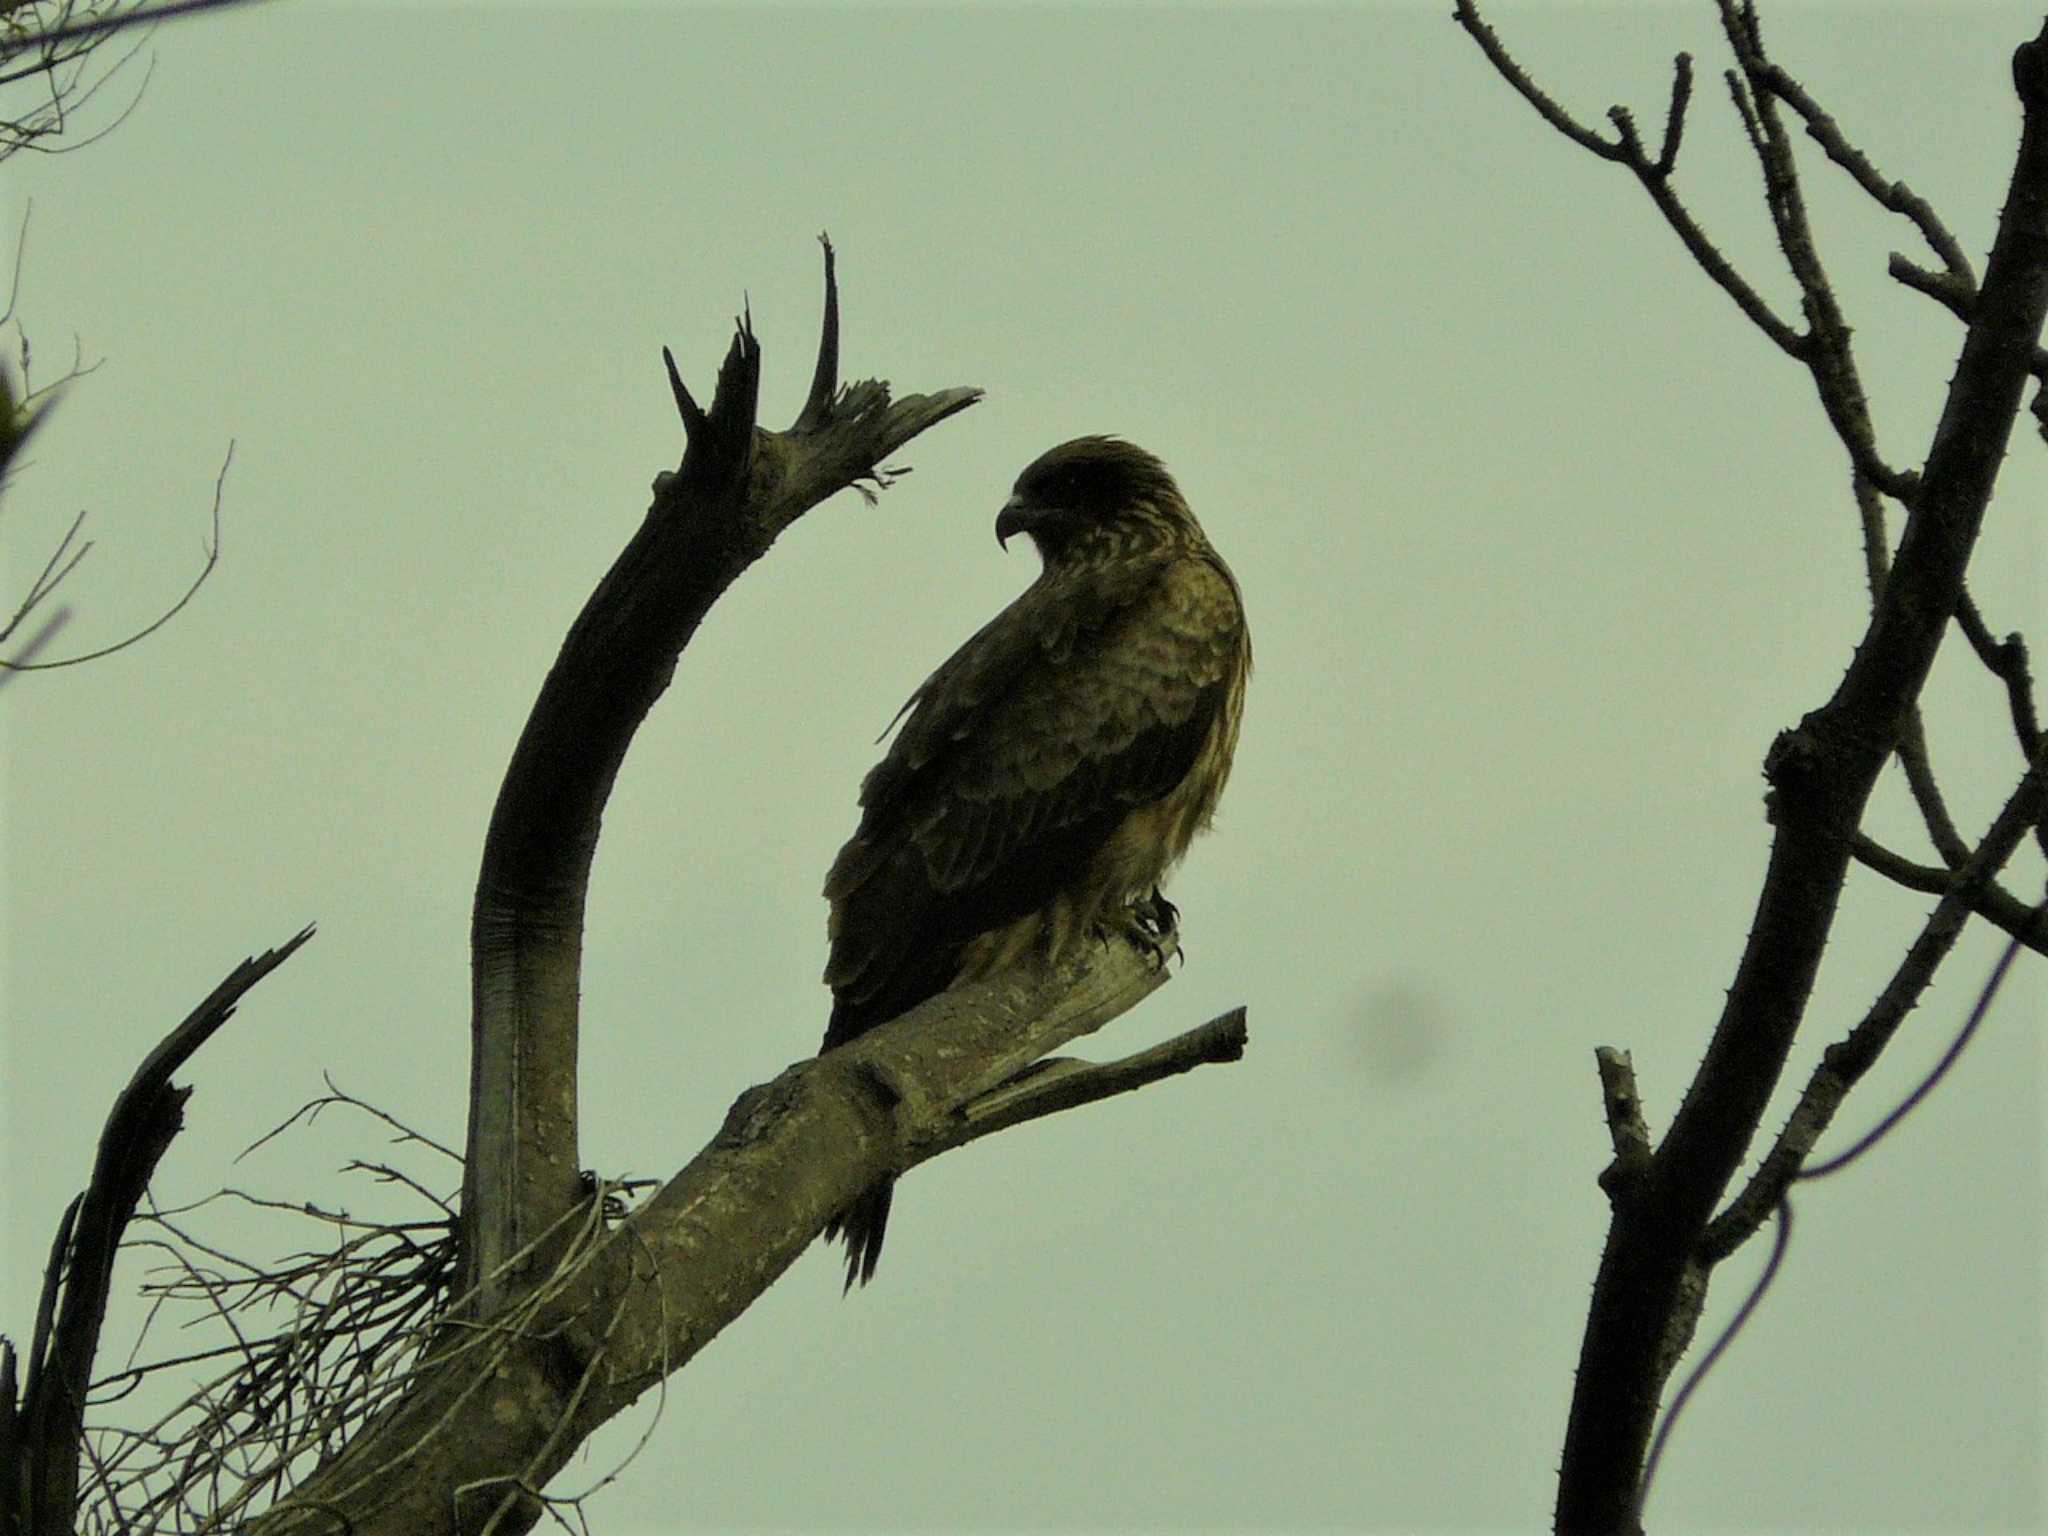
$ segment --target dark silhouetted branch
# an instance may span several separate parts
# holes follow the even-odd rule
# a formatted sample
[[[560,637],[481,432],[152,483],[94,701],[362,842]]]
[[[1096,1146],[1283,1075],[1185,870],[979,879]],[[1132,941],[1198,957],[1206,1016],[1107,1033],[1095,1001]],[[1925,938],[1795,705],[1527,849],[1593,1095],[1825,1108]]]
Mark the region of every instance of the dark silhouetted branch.
[[[2007,691],[2009,716],[2022,754],[2031,759],[2038,750],[2042,737],[2033,692],[2027,645],[2021,633],[2009,633],[2002,641],[1994,639],[1967,589],[1957,604],[1956,621],[1983,665],[2001,682]]]
[[[2025,902],[1994,882],[1971,890],[1966,898],[1977,915],[2019,940],[2027,948],[2048,956],[2048,920]],[[1956,870],[1920,864],[1905,858],[1858,832],[1852,841],[1852,854],[1855,860],[1904,888],[1938,896],[1946,895],[1958,885]]]
[[[1615,1159],[1600,1175],[1600,1184],[1612,1200],[1619,1199],[1639,1179],[1648,1166],[1654,1145],[1643,1110],[1631,1055],[1626,1051],[1604,1046],[1595,1049],[1596,1063],[1601,1081],[1604,1117]]]
[[[666,348],[663,357],[686,439],[680,466],[657,476],[649,512],[570,628],[512,755],[487,832],[473,915],[472,1081],[463,1209],[463,1291],[479,1290],[485,1317],[524,1271],[545,1271],[558,1256],[534,1244],[542,1232],[556,1231],[581,1197],[577,1142],[577,1014],[584,901],[603,808],[634,733],[670,681],[681,653],[716,600],[805,511],[839,490],[885,483],[879,466],[886,455],[980,397],[972,388],[892,399],[888,385],[871,380],[836,389],[838,309],[834,263],[827,243],[825,321],[811,397],[791,430],[773,433],[755,425],[762,356],[747,314],[738,318],[708,412],[693,398]]]
[[[310,926],[282,946],[244,961],[147,1056],[116,1100],[103,1131],[90,1184],[65,1214],[45,1277],[17,1432],[19,1457],[9,1470],[19,1480],[12,1508],[22,1511],[25,1536],[54,1536],[74,1530],[83,1409],[108,1298],[114,1262],[124,1234],[158,1162],[182,1125],[182,1107],[191,1090],[173,1086],[169,1079],[231,1017],[239,1000],[313,936]]]
[[[1616,1207],[1582,1351],[1560,1482],[1557,1528],[1565,1532],[1633,1531],[1637,1490],[1656,1406],[1669,1367],[1668,1340],[1709,1216],[1754,1135],[1804,1012],[1836,909],[1850,847],[1878,772],[1897,745],[1956,604],[2048,311],[2048,28],[2014,58],[2025,123],[2012,184],[1975,312],[1891,570],[1856,654],[1834,696],[1775,742],[1766,764],[1775,837],[1751,935],[1704,1062],[1641,1184]],[[1746,13],[1730,25],[1740,57],[1756,52],[1753,26]]]
[[[1627,108],[1610,109],[1618,137],[1610,142],[1577,122],[1540,88],[1506,50],[1494,30],[1480,15],[1476,0],[1455,0],[1454,15],[1502,77],[1522,95],[1554,129],[1599,158],[1625,166],[1632,172],[1693,259],[1767,338],[1788,355],[1807,362],[1808,338],[1785,321],[1723,255],[1672,188],[1665,151],[1675,166],[1683,115],[1691,90],[1690,61],[1675,72],[1672,104],[1668,113],[1664,150],[1652,161],[1642,146]]]
[[[1968,860],[1954,874],[1885,988],[1853,1031],[1825,1051],[1773,1147],[1739,1197],[1709,1226],[1699,1245],[1703,1262],[1717,1263],[1754,1232],[1805,1165],[1808,1156],[1849,1093],[1874,1064],[1923,995],[1977,907],[1979,897],[2048,806],[2048,749],[2043,750]],[[2043,910],[2028,909],[2026,928],[2042,926]],[[2022,930],[2013,934],[2014,944],[2020,943]]]

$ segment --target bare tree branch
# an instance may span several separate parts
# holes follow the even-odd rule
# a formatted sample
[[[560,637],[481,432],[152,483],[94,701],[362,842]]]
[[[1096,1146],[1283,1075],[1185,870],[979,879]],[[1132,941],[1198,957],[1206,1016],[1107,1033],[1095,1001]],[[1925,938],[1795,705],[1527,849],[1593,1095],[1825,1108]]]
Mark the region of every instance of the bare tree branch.
[[[1681,145],[1685,119],[1693,86],[1692,59],[1690,54],[1682,52],[1674,58],[1674,82],[1667,113],[1663,142],[1653,170],[1658,178],[1667,178],[1674,172]]]
[[[182,1124],[182,1107],[191,1090],[174,1087],[169,1078],[232,1016],[239,999],[313,936],[310,926],[282,946],[244,961],[147,1056],[116,1100],[102,1134],[91,1182],[66,1215],[44,1284],[18,1432],[20,1459],[3,1467],[9,1509],[21,1512],[26,1536],[56,1536],[74,1529],[83,1409],[102,1326],[116,1254],[153,1171]]]
[[[1964,283],[1951,273],[1930,271],[1895,252],[1888,258],[1887,273],[1903,285],[1934,300],[1948,310],[1956,318],[1967,325],[1975,293],[1974,282]]]
[[[75,550],[71,547],[83,523],[85,515],[82,511],[67,529],[12,615],[0,629],[0,642],[6,641],[37,607],[48,599],[94,546],[88,539]]]
[[[1554,129],[1598,158],[1629,165],[1630,155],[1622,136],[1611,142],[1578,122],[1538,85],[1505,48],[1492,26],[1483,19],[1474,0],[1456,0],[1453,18],[1471,35],[1493,67]],[[1682,106],[1674,106],[1673,117],[1682,114]],[[1667,133],[1667,142],[1675,141],[1676,134]]]
[[[1688,1373],[1658,1425],[1645,1461],[1632,1512],[1633,1527],[1640,1528],[1642,1515],[1658,1469],[1680,1414],[1702,1383],[1747,1324],[1775,1280],[1788,1250],[1792,1226],[1792,1209],[1789,1200],[1781,1200],[1775,1211],[1779,1218],[1775,1239],[1765,1266],[1734,1315],[1695,1366]]]
[[[1492,28],[1480,15],[1476,0],[1455,0],[1453,15],[1478,44],[1494,67],[1555,129],[1599,158],[1623,165],[1632,172],[1693,259],[1767,338],[1787,355],[1806,362],[1810,339],[1786,322],[1722,254],[1671,187],[1685,107],[1691,95],[1690,59],[1676,70],[1663,150],[1653,162],[1644,151],[1627,108],[1611,108],[1609,115],[1618,135],[1612,142],[1583,127],[1543,92],[1507,51]]]
[[[1961,864],[1969,852],[1955,826],[1937,782],[1918,704],[1909,712],[1896,755],[1932,843],[1950,867]],[[1862,473],[1852,473],[1852,491],[1858,510],[1868,589],[1873,606],[1880,601],[1890,567],[1889,538],[1882,493]]]
[[[1922,891],[1928,895],[1948,895],[1956,885],[1956,870],[1913,862],[1860,832],[1849,840],[1849,853],[1856,862],[1909,891]],[[2001,928],[2037,954],[2048,954],[2048,919],[1995,881],[1969,892],[1970,910],[1995,928]],[[2043,827],[2034,827],[2034,836],[2039,839]]]
[[[1781,67],[1765,59],[1760,67],[1771,93],[1791,107],[1805,123],[1807,133],[1833,162],[1842,168],[1875,203],[1911,221],[1944,265],[1946,279],[1963,291],[1975,293],[1975,274],[1965,252],[1931,205],[1902,182],[1887,179],[1864,152],[1848,141],[1833,118]]]
[[[1169,1040],[1113,1062],[1099,1064],[1062,1058],[1047,1059],[965,1106],[959,1116],[957,1133],[914,1151],[916,1163],[1001,1130],[1138,1089],[1207,1064],[1230,1063],[1242,1058],[1247,1042],[1246,1010],[1241,1006]]]
[[[2038,750],[2042,736],[2033,694],[2027,646],[2022,635],[2014,631],[2000,641],[1993,638],[1972,597],[1966,590],[1957,605],[1956,622],[1985,668],[2006,687],[2009,715],[2022,754],[2031,759]]]
[[[1604,1114],[1615,1159],[1600,1175],[1600,1185],[1612,1199],[1618,1199],[1648,1168],[1654,1143],[1644,1114],[1631,1055],[1626,1051],[1604,1046],[1595,1049],[1596,1064],[1601,1081]]]
[[[1728,82],[1763,173],[1767,206],[1782,252],[1800,290],[1807,327],[1804,359],[1813,377],[1821,405],[1859,475],[1896,500],[1911,500],[1914,481],[1882,462],[1853,353],[1850,330],[1821,259],[1807,210],[1791,141],[1778,110],[1778,82],[1790,80],[1764,54],[1755,7],[1740,0],[1717,0],[1725,32],[1740,69],[1740,81],[1731,73]]]
[[[1966,893],[1972,911],[2037,953],[2048,955],[2048,920],[2034,908],[1996,882],[1989,882]],[[1851,851],[1855,860],[1904,888],[1938,896],[1944,896],[1959,885],[1958,871],[1919,864],[1886,848],[1859,832],[1852,838]],[[2041,827],[2033,829],[2038,840]]]
[[[1879,771],[1897,744],[1963,588],[1964,571],[1991,494],[2048,311],[2048,26],[2018,51],[2013,65],[2025,121],[2012,185],[1973,320],[1893,565],[1862,641],[1834,697],[1776,740],[1766,764],[1775,837],[1752,932],[1706,1058],[1642,1182],[1616,1209],[1596,1287],[1568,1430],[1557,1517],[1561,1532],[1636,1530],[1634,1508],[1651,1424],[1667,1370],[1667,1342],[1709,1215],[1759,1124],[1802,1016],[1832,923],[1854,832]],[[1752,14],[1745,10],[1730,23],[1739,56],[1758,54]],[[1774,209],[1787,207],[1783,187],[1773,190]],[[1769,120],[1759,103],[1760,127],[1768,142]]]
[[[73,135],[75,116],[131,64],[146,40],[139,36],[133,46],[90,81],[86,73],[95,53],[119,31],[145,28],[152,18],[118,0],[17,0],[0,11],[0,93],[21,87],[0,109],[0,160],[25,150],[56,154],[87,146],[119,127],[139,103],[153,71],[153,59],[132,96],[111,121],[80,140]],[[27,103],[20,102],[22,92],[36,92]]]
[[[1710,1265],[1733,1252],[1768,1217],[1848,1095],[1873,1065],[1921,998],[1975,910],[1976,900],[2048,805],[2048,750],[2041,752],[1967,862],[1959,868],[1886,986],[1854,1030],[1824,1053],[1779,1137],[1741,1194],[1707,1228],[1698,1246],[1702,1261]],[[2042,908],[2029,911],[2030,926],[2040,923]]]
[[[162,4],[151,7],[137,6],[124,10],[116,3],[103,10],[75,19],[67,18],[54,27],[31,29],[9,39],[9,47],[17,52],[31,48],[48,49],[53,45],[100,38],[118,32],[152,26],[162,21],[184,18],[210,11],[259,4],[263,0],[167,0]]]
[[[887,384],[869,380],[838,388],[837,284],[827,243],[826,317],[809,398],[795,426],[779,434],[755,427],[761,355],[747,316],[740,317],[708,412],[697,406],[667,351],[663,353],[687,444],[679,470],[658,476],[650,511],[568,633],[512,756],[487,834],[473,917],[472,1085],[463,1210],[464,1291],[479,1288],[485,1317],[520,1278],[507,1264],[512,1254],[529,1251],[528,1270],[546,1271],[559,1256],[531,1245],[581,1199],[577,1138],[577,1011],[584,898],[604,804],[634,733],[671,678],[679,656],[715,600],[803,512],[840,489],[886,483],[879,466],[888,453],[980,397],[972,388],[892,400]]]
[[[502,1531],[524,1531],[544,1515],[538,1491],[592,1431],[685,1364],[785,1271],[833,1216],[876,1178],[993,1131],[1043,1086],[1029,1070],[1041,1057],[1126,1011],[1167,980],[1166,954],[1118,939],[1058,971],[1017,970],[944,993],[843,1048],[802,1062],[739,1097],[715,1139],[657,1193],[609,1230],[593,1218],[596,1195],[568,1214],[569,1241],[537,1245],[559,1257],[524,1287],[506,1289],[499,1310],[480,1323],[450,1324],[453,1345],[423,1365],[410,1393],[288,1498],[251,1524],[252,1536],[336,1530],[453,1534],[496,1518]],[[1177,1060],[1226,1059],[1235,1021],[1226,1016],[1162,1053]],[[1160,1066],[1137,1067],[1147,1053],[1115,1066],[1134,1078]]]
[[[234,447],[231,441],[217,478],[212,502],[210,536],[203,547],[204,561],[184,593],[150,623],[115,642],[79,654],[48,661],[33,661],[28,650],[13,659],[0,659],[0,673],[21,673],[54,670],[98,660],[126,649],[154,634],[185,608],[215,571],[220,555],[221,506],[226,475],[232,463]],[[13,620],[0,633],[1,641],[34,606],[46,599],[94,546],[87,540],[53,576],[46,565],[43,579],[33,586]],[[84,519],[81,512],[52,558],[51,565],[61,556]]]

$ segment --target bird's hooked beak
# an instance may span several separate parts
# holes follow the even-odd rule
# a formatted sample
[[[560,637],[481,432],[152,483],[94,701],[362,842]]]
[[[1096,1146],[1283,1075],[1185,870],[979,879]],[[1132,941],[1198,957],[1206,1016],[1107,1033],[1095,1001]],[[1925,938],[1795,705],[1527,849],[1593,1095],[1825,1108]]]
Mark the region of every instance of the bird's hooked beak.
[[[1008,538],[1021,533],[1028,533],[1043,516],[1043,510],[1013,494],[1002,508],[995,522],[995,533],[1000,547],[1006,550]]]

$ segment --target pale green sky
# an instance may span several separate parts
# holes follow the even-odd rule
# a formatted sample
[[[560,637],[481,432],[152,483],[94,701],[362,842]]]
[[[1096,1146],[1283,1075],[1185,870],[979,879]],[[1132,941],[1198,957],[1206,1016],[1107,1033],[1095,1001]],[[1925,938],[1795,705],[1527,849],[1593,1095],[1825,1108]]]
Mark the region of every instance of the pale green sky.
[[[223,563],[189,611],[139,649],[5,688],[9,1195],[0,1327],[25,1333],[47,1236],[133,1063],[239,959],[317,919],[321,932],[192,1064],[189,1126],[157,1180],[166,1201],[235,1184],[364,1208],[376,1197],[333,1169],[384,1144],[341,1121],[228,1163],[333,1073],[342,1086],[458,1143],[466,1084],[467,904],[495,783],[560,635],[681,451],[659,347],[707,394],[744,293],[764,346],[763,420],[786,424],[810,376],[822,228],[839,246],[848,374],[989,394],[898,456],[917,470],[871,509],[844,494],[794,528],[707,622],[620,776],[591,890],[585,978],[584,1159],[610,1174],[666,1175],[697,1150],[738,1091],[814,1048],[824,1020],[822,880],[882,728],[910,688],[1032,574],[990,531],[1010,479],[1039,449],[1079,432],[1118,431],[1162,455],[1243,581],[1260,659],[1224,813],[1178,880],[1188,965],[1098,1045],[1115,1053],[1248,1003],[1249,1058],[950,1156],[905,1182],[876,1285],[842,1301],[836,1260],[813,1252],[671,1387],[647,1451],[588,1507],[605,1529],[1545,1529],[1583,1310],[1605,1226],[1595,1044],[1631,1047],[1660,1133],[1702,1049],[1745,934],[1763,857],[1762,754],[1841,675],[1866,607],[1852,507],[1808,386],[1685,261],[1627,176],[1564,145],[1497,80],[1437,3],[1367,8],[275,9],[164,29],[141,106],[96,148],[7,164],[8,197],[35,199],[19,308],[46,377],[80,345],[104,366],[73,388],[3,509],[9,595],[82,507],[97,548],[68,588],[76,648],[115,639],[184,589],[230,439]],[[1652,1506],[1662,1530],[2038,1529],[2043,1527],[2042,1008],[2027,967],[1935,1099],[1856,1172],[1805,1192],[1787,1273],[1682,1428]],[[1784,5],[1766,11],[1772,45],[1886,169],[1934,198],[1974,259],[1987,248],[2018,128],[2006,62],[2039,6]],[[1673,51],[1703,66],[1680,184],[1774,299],[1789,302],[1718,78],[1707,5],[1496,7],[1502,33],[1584,119],[1623,99],[1658,123]],[[1861,208],[1814,167],[1815,200],[1893,460],[1919,462],[1960,333],[1883,273],[1911,232]],[[1856,874],[1791,1083],[1868,1005],[1927,906]],[[2018,774],[1994,688],[1946,654],[1929,711],[1937,761],[1974,836]],[[2016,440],[1973,584],[1994,628],[2040,627],[2042,444]],[[1940,1052],[1995,952],[1975,935],[1844,1121],[1860,1131]],[[595,1483],[632,1446],[641,1420],[599,1439],[556,1491]],[[1707,1326],[1736,1304],[1762,1252],[1726,1266]],[[1884,822],[1917,855],[1892,785]]]

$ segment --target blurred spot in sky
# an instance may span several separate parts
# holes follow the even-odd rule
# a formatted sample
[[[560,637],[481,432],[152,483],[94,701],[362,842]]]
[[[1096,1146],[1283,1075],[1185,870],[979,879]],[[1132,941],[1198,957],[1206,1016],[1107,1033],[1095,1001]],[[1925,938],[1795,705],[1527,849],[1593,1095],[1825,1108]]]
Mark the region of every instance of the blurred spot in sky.
[[[1367,990],[1355,1004],[1349,1020],[1359,1059],[1370,1076],[1398,1086],[1423,1080],[1434,1070],[1446,1050],[1451,1026],[1450,1013],[1425,986],[1410,977],[1387,980]]]

